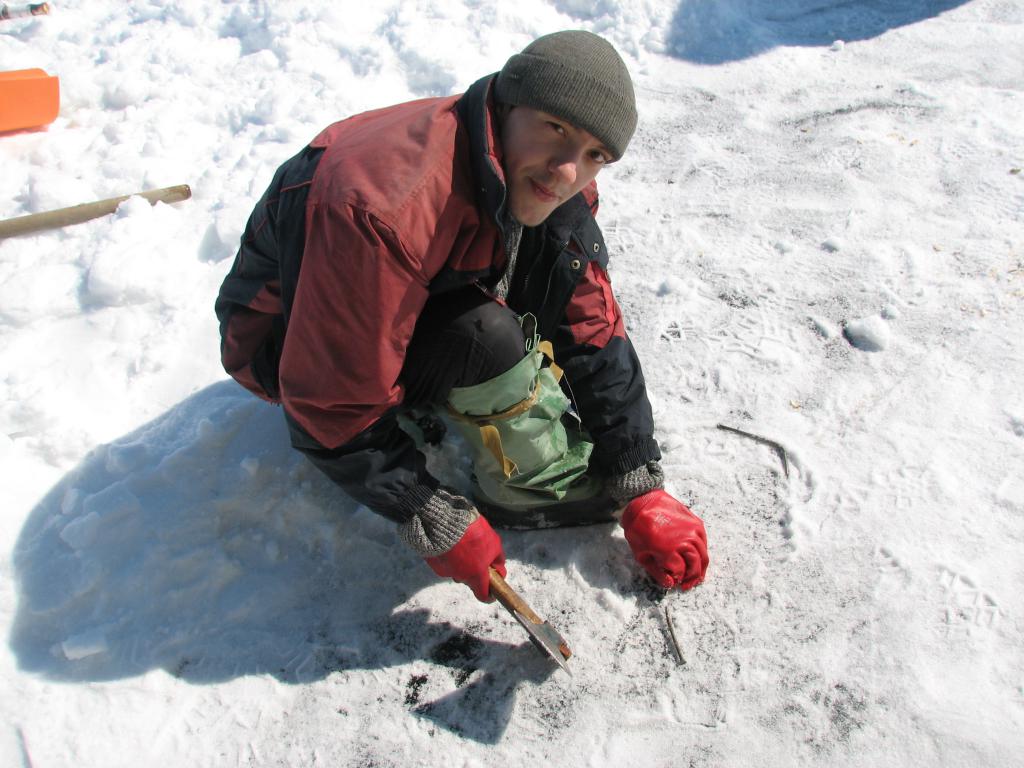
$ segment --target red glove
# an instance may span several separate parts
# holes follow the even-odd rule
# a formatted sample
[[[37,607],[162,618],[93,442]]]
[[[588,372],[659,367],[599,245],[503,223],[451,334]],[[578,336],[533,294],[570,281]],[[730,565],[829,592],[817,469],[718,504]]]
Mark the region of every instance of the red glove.
[[[683,504],[663,490],[659,489],[637,497],[628,504],[621,521],[625,536],[636,559],[658,584],[666,588],[678,586],[683,590],[690,589],[703,581],[709,561],[707,550],[707,538],[703,522]]]
[[[489,568],[494,567],[504,579],[507,573],[505,566],[505,558],[499,537],[484,517],[480,516],[469,525],[462,537],[450,551],[437,556],[425,558],[426,562],[437,575],[443,577],[450,577],[457,582],[468,585],[479,601],[490,602],[494,599],[489,597]]]

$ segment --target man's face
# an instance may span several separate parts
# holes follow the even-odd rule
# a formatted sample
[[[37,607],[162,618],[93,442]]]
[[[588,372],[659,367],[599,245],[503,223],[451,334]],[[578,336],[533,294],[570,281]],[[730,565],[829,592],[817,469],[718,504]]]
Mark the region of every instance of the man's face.
[[[592,181],[602,166],[612,161],[613,154],[593,135],[545,112],[523,106],[515,106],[505,115],[501,130],[503,165],[508,191],[509,211],[515,219],[525,226],[536,226],[543,222],[557,207],[572,197]]]

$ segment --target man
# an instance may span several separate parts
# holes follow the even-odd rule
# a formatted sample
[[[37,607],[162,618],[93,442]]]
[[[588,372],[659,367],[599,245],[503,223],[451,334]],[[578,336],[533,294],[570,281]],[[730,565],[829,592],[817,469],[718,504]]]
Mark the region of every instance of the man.
[[[708,561],[703,523],[664,489],[651,412],[638,359],[627,337],[606,271],[607,255],[596,221],[598,171],[623,155],[636,126],[633,86],[623,60],[606,40],[584,31],[567,31],[541,37],[460,96],[421,100],[360,114],[330,126],[280,169],[249,220],[238,255],[217,299],[225,370],[255,394],[283,406],[293,444],[353,498],[399,524],[399,535],[439,574],[469,585],[478,599],[489,600],[489,567],[506,575],[501,541],[486,518],[514,528],[609,521],[619,509],[626,538],[638,562],[661,586],[687,589],[703,581]],[[409,417],[437,407],[445,410],[474,455],[473,501],[429,476]]]

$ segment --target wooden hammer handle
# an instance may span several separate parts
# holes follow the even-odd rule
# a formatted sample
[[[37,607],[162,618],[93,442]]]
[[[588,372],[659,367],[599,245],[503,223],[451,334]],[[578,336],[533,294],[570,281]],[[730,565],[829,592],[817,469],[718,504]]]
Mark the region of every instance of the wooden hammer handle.
[[[542,625],[543,621],[529,606],[508,584],[495,569],[489,568],[490,582],[490,593],[508,610],[518,612],[529,621],[535,624]]]

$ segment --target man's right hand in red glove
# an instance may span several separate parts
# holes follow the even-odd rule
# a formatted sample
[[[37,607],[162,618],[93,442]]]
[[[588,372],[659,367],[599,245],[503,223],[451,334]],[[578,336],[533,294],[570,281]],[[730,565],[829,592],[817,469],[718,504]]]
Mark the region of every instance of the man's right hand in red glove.
[[[507,573],[504,563],[505,559],[500,539],[485,518],[478,516],[469,526],[459,541],[447,552],[440,555],[425,558],[426,563],[438,576],[451,578],[457,582],[468,585],[478,600],[488,602],[494,600],[489,596],[490,582],[489,568],[493,567],[504,578]]]
[[[655,582],[667,589],[677,586],[684,591],[703,582],[708,563],[706,532],[702,521],[684,505],[661,488],[634,498],[627,506],[621,520],[626,539],[635,557]]]
[[[505,559],[500,539],[485,518],[481,517],[471,501],[444,487],[437,489],[409,520],[399,526],[399,537],[422,557],[436,574],[469,585],[478,600],[489,602],[489,568],[493,567],[504,577],[507,573],[504,565]]]

